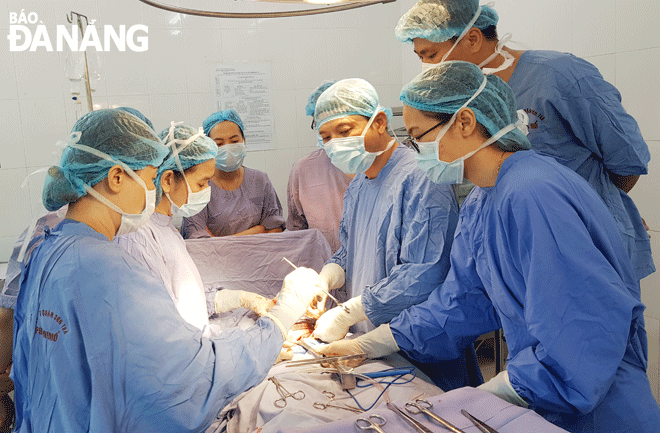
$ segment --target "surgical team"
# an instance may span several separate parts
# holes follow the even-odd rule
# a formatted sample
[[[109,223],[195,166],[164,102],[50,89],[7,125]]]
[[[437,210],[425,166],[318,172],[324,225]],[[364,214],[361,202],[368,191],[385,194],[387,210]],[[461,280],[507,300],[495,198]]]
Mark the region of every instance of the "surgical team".
[[[63,142],[60,163],[49,168],[43,190],[43,203],[50,212],[17,243],[16,262],[0,301],[0,322],[3,341],[0,372],[10,367],[15,390],[16,432],[110,431],[115,432],[203,432],[232,399],[263,380],[276,359],[291,327],[312,307],[321,311],[313,336],[330,344],[318,350],[327,355],[367,354],[372,359],[399,352],[445,391],[465,386],[478,387],[512,403],[530,409],[569,432],[660,432],[660,412],[646,375],[648,352],[639,281],[655,271],[645,224],[628,193],[647,170],[650,154],[634,119],[622,108],[620,95],[590,63],[564,52],[511,50],[497,33],[498,13],[475,0],[421,0],[400,18],[394,35],[418,54],[422,70],[400,93],[408,139],[400,143],[391,130],[391,110],[381,105],[376,89],[362,78],[326,82],[310,95],[306,111],[318,136],[318,150],[296,162],[288,180],[288,220],[266,174],[242,165],[246,154],[245,127],[237,111],[226,110],[211,114],[199,128],[173,123],[158,133],[141,113],[131,108],[96,110],[81,117]],[[221,290],[208,294],[183,239],[262,234],[318,227],[335,253],[319,272],[301,266],[287,276],[273,301],[247,291]],[[502,328],[509,348],[506,370],[484,383],[472,343],[481,335]],[[209,315],[242,307],[252,309],[261,317],[248,329],[222,329],[209,322]],[[324,310],[326,291],[346,290],[345,306]],[[466,180],[476,186],[459,207],[453,186]],[[174,227],[172,217],[183,217],[181,231]]]

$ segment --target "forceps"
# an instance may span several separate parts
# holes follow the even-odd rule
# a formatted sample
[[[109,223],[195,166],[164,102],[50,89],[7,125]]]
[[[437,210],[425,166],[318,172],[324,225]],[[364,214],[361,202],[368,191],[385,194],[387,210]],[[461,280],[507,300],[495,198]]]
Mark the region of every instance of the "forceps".
[[[326,403],[318,402],[313,403],[313,407],[320,410],[324,410],[327,408],[334,408],[347,410],[356,413],[362,413],[362,410],[352,406],[343,403],[333,404],[332,403],[335,397],[335,394],[329,391],[323,391],[322,393],[330,400]]]
[[[355,421],[355,425],[361,430],[365,431],[366,430],[371,430],[375,431],[379,433],[385,433],[381,427],[386,424],[386,420],[380,415],[373,414],[368,416],[367,418],[359,418]]]
[[[499,433],[495,429],[491,427],[484,422],[476,418],[466,411],[467,410],[461,409],[461,413],[471,421],[472,421],[478,429],[484,433]]]
[[[350,309],[337,300],[337,298],[336,298],[327,291],[321,288],[320,289],[320,290],[333,300],[338,306],[342,307],[346,313],[350,313]],[[295,269],[298,269],[298,267],[285,257],[281,258],[289,264]]]
[[[430,417],[442,425],[449,430],[455,433],[464,433],[464,432],[431,411],[432,405],[430,402],[424,399],[417,399],[413,402],[409,402],[404,405],[407,411],[413,414],[419,414],[420,412]]]
[[[283,408],[287,406],[286,399],[290,397],[296,400],[301,400],[305,398],[305,393],[301,390],[294,393],[293,394],[286,390],[282,385],[276,378],[271,376],[268,380],[272,381],[275,386],[280,398],[274,402],[274,405],[279,408]]]
[[[434,433],[418,421],[408,415],[395,405],[393,403],[387,402],[387,407],[401,417],[412,426],[417,431],[421,433]]]

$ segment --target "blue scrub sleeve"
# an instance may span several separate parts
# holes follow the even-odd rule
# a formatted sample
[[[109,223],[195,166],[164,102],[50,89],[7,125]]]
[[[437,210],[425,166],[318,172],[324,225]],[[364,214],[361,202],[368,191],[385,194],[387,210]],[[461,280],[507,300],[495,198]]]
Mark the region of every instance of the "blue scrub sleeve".
[[[348,244],[348,229],[347,224],[349,223],[345,221],[344,217],[342,217],[339,228],[338,233],[338,238],[341,244],[340,248],[333,255],[326,263],[335,263],[341,267],[342,269],[346,270],[347,250],[345,246]],[[350,199],[349,194],[346,194],[343,201],[344,210],[348,209],[347,205],[351,204],[346,200]],[[344,211],[343,216],[348,213]]]
[[[579,80],[567,95],[560,95],[552,101],[555,108],[572,128],[575,135],[588,149],[599,157],[609,171],[622,176],[647,174],[650,157],[650,153],[635,119],[626,112],[621,103],[621,96],[618,90],[602,78],[602,76],[596,71]]]
[[[390,322],[390,328],[399,347],[410,357],[418,361],[427,363],[458,358],[464,356],[464,350],[474,342],[478,336],[501,327],[497,314],[481,283],[473,258],[469,252],[460,225],[453,243],[451,254],[451,267],[443,284],[437,285],[426,301],[406,309]]]
[[[608,225],[584,222],[594,220],[592,216],[582,217],[580,209],[567,200],[563,188],[549,185],[540,191],[530,191],[510,197],[499,210],[503,237],[492,241],[499,243],[501,273],[514,281],[514,287],[526,287],[524,294],[511,291],[511,302],[523,305],[524,321],[528,332],[534,340],[508,360],[507,369],[511,383],[518,394],[536,408],[565,413],[589,413],[601,402],[609,390],[625,352],[633,318],[642,314],[643,306],[631,293],[629,286],[636,282],[628,264],[619,262],[620,255],[615,254],[621,245],[607,244],[612,238],[606,233]],[[602,218],[610,218],[605,207],[592,210],[603,213]],[[620,275],[628,275],[628,287]],[[605,245],[594,245],[594,240]]]
[[[283,210],[276,192],[267,176],[265,174],[266,180],[264,188],[264,193],[262,211],[261,220],[260,224],[264,226],[266,230],[271,230],[279,227],[285,230],[286,226],[286,223],[283,217]]]
[[[421,174],[406,179],[411,184],[406,188],[402,188],[404,196],[401,205],[400,236],[389,233],[383,233],[386,244],[385,260],[389,269],[386,277],[371,286],[367,286],[362,293],[362,301],[365,313],[371,322],[376,326],[389,322],[403,310],[426,300],[434,287],[444,280],[449,269],[449,255],[458,217],[457,203],[451,186],[437,185]],[[385,231],[392,228],[385,226]]]
[[[186,239],[195,239],[208,238],[212,237],[207,229],[208,213],[208,204],[204,209],[197,214],[189,218],[183,218],[181,229],[182,236]]]

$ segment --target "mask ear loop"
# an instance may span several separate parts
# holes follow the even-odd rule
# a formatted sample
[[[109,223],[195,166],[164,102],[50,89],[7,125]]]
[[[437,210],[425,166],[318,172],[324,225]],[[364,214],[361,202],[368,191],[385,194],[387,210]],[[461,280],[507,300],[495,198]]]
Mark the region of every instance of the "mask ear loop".
[[[439,63],[444,63],[449,55],[458,44],[470,30],[476,22],[480,15],[482,11],[481,5],[479,6],[474,16],[470,22],[466,26],[462,32],[458,37],[456,41],[443,57]]]
[[[500,40],[496,46],[494,53],[477,66],[482,69],[483,74],[493,74],[502,70],[508,69],[514,62],[515,58],[508,52],[502,49],[507,42],[511,39],[511,33],[506,33]],[[482,68],[496,58],[500,54],[504,59],[503,63],[499,66],[494,68]]]
[[[183,177],[187,187],[188,194],[192,194],[192,191],[188,181],[185,175],[185,172],[180,161],[179,153],[185,149],[189,145],[195,141],[196,139],[205,135],[202,128],[199,128],[197,133],[185,140],[173,139],[173,130],[174,124],[172,121],[172,125],[170,131],[172,135],[172,139],[167,145],[172,147],[173,154],[172,158],[174,158],[177,166]],[[165,193],[166,197],[167,197],[171,204],[174,204],[168,193]],[[179,147],[175,146],[178,144],[182,145]]]

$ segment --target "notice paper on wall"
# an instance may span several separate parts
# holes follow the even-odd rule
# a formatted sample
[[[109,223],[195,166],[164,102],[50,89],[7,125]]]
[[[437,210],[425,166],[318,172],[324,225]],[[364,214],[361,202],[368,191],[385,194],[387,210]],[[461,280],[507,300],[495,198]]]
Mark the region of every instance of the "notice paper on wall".
[[[229,64],[217,64],[213,66],[212,72],[214,107],[216,111],[228,109],[233,109],[238,112],[244,124],[247,150],[252,151],[274,149],[273,140],[273,120],[271,100],[271,87],[270,64],[261,62],[244,62]]]

